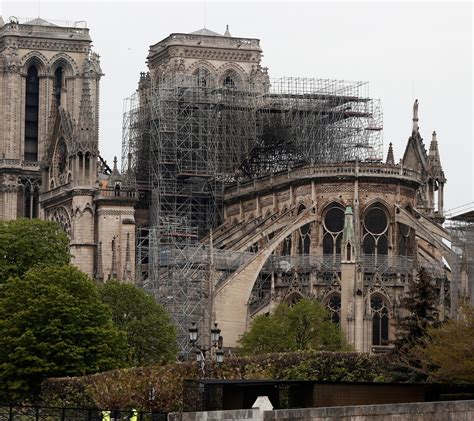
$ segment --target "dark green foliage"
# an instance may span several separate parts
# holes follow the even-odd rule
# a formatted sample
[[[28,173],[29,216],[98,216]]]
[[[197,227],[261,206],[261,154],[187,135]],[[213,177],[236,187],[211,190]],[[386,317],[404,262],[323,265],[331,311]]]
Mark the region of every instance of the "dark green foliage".
[[[325,307],[316,300],[305,298],[293,305],[281,304],[272,314],[257,316],[253,321],[249,330],[243,334],[239,342],[240,346],[239,352],[244,355],[252,355],[276,352],[285,352],[311,350],[319,350],[332,351],[347,349],[341,330],[329,320],[329,315]]]
[[[391,369],[393,373],[393,380],[398,381],[424,381],[427,377],[420,371],[423,362],[418,359],[417,354],[412,350],[424,342],[424,337],[427,333],[429,329],[438,325],[438,311],[437,306],[439,293],[434,280],[426,271],[424,268],[421,268],[416,279],[410,283],[408,292],[402,302],[402,308],[406,315],[399,320],[397,328],[398,334],[398,340],[395,342],[394,353],[396,357]]]
[[[41,383],[47,377],[83,375],[124,366],[127,345],[123,334],[113,325],[109,309],[102,303],[92,280],[73,266],[65,266],[38,267],[27,272],[23,279],[9,278],[3,286],[0,304],[0,390],[8,400],[34,399],[38,395]]]
[[[183,380],[199,377],[196,364],[188,362],[138,368],[116,370],[78,378],[70,378],[48,379],[44,384],[42,397],[44,405],[82,405],[86,402],[93,402],[93,406],[100,408],[131,408],[150,411],[182,411],[183,397]],[[234,358],[227,358],[220,367],[208,363],[207,377],[223,379],[259,379],[337,381],[365,381],[370,382],[385,381],[388,355],[373,355],[358,353],[313,352],[294,352],[290,353],[272,354]],[[153,397],[149,395],[150,388],[154,389]]]
[[[66,264],[70,261],[70,256],[68,247],[69,241],[67,236],[59,227],[57,223],[39,220],[39,219],[20,219],[9,221],[0,221],[0,283],[4,282],[11,276],[22,276],[31,268],[38,264],[45,265],[59,265]]]
[[[175,329],[169,316],[161,305],[157,304],[153,297],[149,295],[144,291],[130,284],[124,284],[117,281],[109,281],[101,287],[99,291],[102,301],[110,307],[112,314],[112,319],[117,327],[125,332],[130,351],[129,358],[129,365],[136,366],[167,362],[175,358],[177,350]]]
[[[437,324],[438,318],[438,311],[437,306],[439,293],[434,280],[426,271],[424,268],[421,268],[416,279],[410,283],[408,292],[403,300],[401,304],[403,309],[406,313],[406,316],[401,318],[398,324],[399,337],[396,344],[399,348],[415,342],[426,334],[427,329]]]

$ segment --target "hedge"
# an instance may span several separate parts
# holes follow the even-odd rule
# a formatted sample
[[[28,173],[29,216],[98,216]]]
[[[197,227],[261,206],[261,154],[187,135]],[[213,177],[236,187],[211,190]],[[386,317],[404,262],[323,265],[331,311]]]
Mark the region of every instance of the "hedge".
[[[183,380],[198,378],[198,371],[195,363],[187,362],[155,366],[115,370],[82,377],[48,379],[43,384],[41,400],[44,406],[91,407],[102,409],[135,409],[145,411],[159,411],[165,412],[178,411],[182,409]],[[207,377],[222,379],[257,379],[343,381],[364,381],[371,382],[389,380],[387,369],[389,356],[383,355],[373,355],[357,353],[305,352],[295,352],[282,354],[271,354],[248,357],[228,357],[222,366],[218,367],[214,364],[209,364]]]

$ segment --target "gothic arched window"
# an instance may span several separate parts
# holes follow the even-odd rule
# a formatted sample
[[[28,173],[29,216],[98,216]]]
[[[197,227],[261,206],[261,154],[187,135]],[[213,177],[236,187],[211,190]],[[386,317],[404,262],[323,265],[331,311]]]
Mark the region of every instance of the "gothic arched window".
[[[39,103],[39,82],[38,71],[35,65],[31,65],[28,69],[27,73],[26,82],[25,105],[25,124],[24,147],[24,157],[25,161],[38,161],[38,137]]]
[[[310,244],[311,226],[309,223],[304,225],[297,230],[297,248],[298,254],[303,255],[310,255]],[[298,215],[305,211],[306,207],[302,204],[298,207]]]
[[[61,93],[63,86],[63,68],[60,66],[58,66],[55,71],[54,82],[54,94],[56,101],[56,106],[58,107],[60,106],[61,98]]]
[[[197,86],[202,87],[209,87],[211,84],[211,75],[210,71],[206,68],[202,67],[200,67],[194,71],[193,75],[196,76],[197,80]]]
[[[231,70],[229,70],[225,72],[225,73],[222,80],[223,87],[226,88],[232,89],[238,87],[240,78],[236,72],[237,71]]]
[[[330,297],[326,305],[328,310],[330,314],[330,318],[331,322],[339,326],[340,322],[340,321],[341,299],[340,294],[333,293]]]
[[[372,205],[366,212],[363,221],[364,234],[363,239],[363,252],[367,255],[388,255],[388,229],[389,225],[387,213],[381,205]]]
[[[325,213],[323,220],[323,226],[324,230],[323,239],[323,254],[328,255],[332,255],[334,256],[341,253],[341,247],[342,233],[344,225],[344,210],[341,205],[335,204],[330,207]]]
[[[372,345],[379,346],[385,346],[389,345],[389,318],[388,309],[385,302],[381,297],[376,296],[371,298],[372,326]]]

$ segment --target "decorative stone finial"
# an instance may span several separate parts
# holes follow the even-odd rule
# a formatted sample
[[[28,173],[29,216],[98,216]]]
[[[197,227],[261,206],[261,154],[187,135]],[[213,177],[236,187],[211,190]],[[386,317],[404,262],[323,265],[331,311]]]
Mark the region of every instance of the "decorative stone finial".
[[[224,36],[228,37],[232,37],[231,36],[229,29],[229,25],[226,25],[226,30],[224,34]]]
[[[393,165],[395,164],[394,158],[393,147],[391,141],[389,144],[388,154],[387,155],[386,164]]]
[[[113,171],[118,171],[117,167],[117,163],[118,161],[116,156],[114,156],[113,165],[114,163]]]

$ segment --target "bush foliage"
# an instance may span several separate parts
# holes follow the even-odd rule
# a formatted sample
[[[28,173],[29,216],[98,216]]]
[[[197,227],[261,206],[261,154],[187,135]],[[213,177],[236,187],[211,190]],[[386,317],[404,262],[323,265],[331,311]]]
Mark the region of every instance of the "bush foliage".
[[[268,315],[257,316],[252,322],[250,329],[243,334],[239,341],[239,354],[244,355],[255,355],[276,352],[303,351],[333,351],[348,350],[343,334],[340,328],[330,321],[329,313],[321,303],[314,299],[305,298],[290,306],[285,303],[279,305],[274,312]]]
[[[116,370],[77,378],[64,378],[48,379],[43,385],[42,404],[54,406],[94,406],[99,408],[118,409],[133,408],[148,411],[176,411],[182,409],[183,395],[183,380],[198,378],[198,371],[195,363],[175,363],[166,365]],[[209,377],[221,379],[262,379],[340,381],[385,381],[387,357],[357,353],[305,352],[292,352],[294,353],[271,354],[248,357],[228,358],[221,367],[211,366],[208,373]]]

